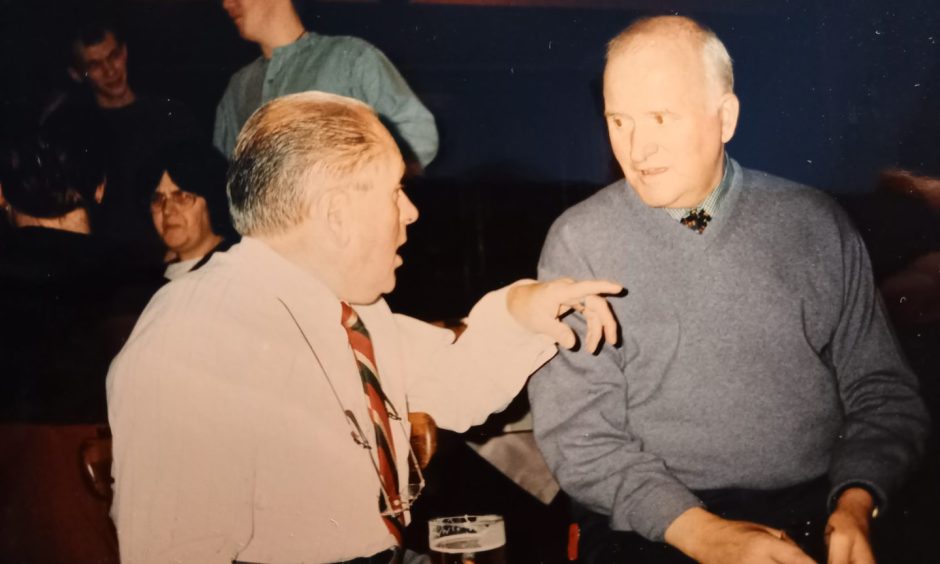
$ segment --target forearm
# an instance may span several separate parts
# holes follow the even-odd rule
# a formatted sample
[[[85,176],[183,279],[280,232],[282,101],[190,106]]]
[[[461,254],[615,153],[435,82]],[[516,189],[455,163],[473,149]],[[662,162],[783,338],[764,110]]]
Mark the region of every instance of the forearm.
[[[919,393],[917,379],[901,355],[874,286],[867,254],[857,235],[852,230],[846,236],[844,247],[847,282],[843,293],[844,310],[832,341],[832,358],[844,411],[844,423],[832,450],[830,469],[830,480],[835,488],[842,488],[853,482],[863,482],[875,491],[883,504],[892,490],[896,489],[923,453],[924,443],[929,427],[929,418]]]
[[[698,498],[670,473],[661,459],[643,449],[641,440],[633,434],[626,415],[626,379],[621,371],[611,366],[612,360],[605,357],[616,353],[604,349],[596,358],[564,351],[531,380],[528,387],[536,439],[547,463],[564,489],[581,504],[596,512],[610,516],[610,526],[617,530],[632,530],[651,540],[662,541],[667,525],[685,511],[700,504]],[[580,364],[596,363],[594,369]]]
[[[408,145],[415,157],[422,167],[427,167],[437,155],[439,140],[435,120],[433,116],[416,98],[404,106],[405,110],[396,116],[390,116],[402,138]]]
[[[520,391],[531,374],[556,354],[556,347],[549,339],[526,330],[511,317],[506,306],[506,294],[508,287],[485,295],[474,307],[467,320],[467,328],[458,340],[452,343],[441,341],[441,330],[404,318],[398,319],[407,339],[406,346],[424,342],[423,353],[416,350],[409,355],[413,358],[422,357],[422,363],[412,363],[409,369],[413,383],[409,389],[409,410],[430,412],[440,427],[458,431],[483,422],[490,413],[503,409]]]

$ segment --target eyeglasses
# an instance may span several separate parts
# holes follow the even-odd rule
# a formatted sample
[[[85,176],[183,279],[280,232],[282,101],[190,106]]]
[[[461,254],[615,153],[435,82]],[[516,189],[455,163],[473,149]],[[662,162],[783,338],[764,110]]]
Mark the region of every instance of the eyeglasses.
[[[188,208],[194,205],[199,195],[185,191],[179,190],[168,193],[154,192],[151,197],[150,204],[151,209],[155,211],[159,211],[163,209],[167,202],[171,202],[181,208]]]
[[[383,485],[383,479],[371,445],[351,410],[346,409],[330,377],[316,351],[296,317],[286,303],[278,298],[297,328],[317,363],[324,377],[328,384],[337,403],[344,414],[351,431],[352,440],[365,450],[377,476],[380,487],[379,509],[382,516],[398,518],[411,508],[425,487],[425,479],[419,462],[409,440],[407,442],[409,453],[409,472],[407,489],[404,496],[400,496],[399,504],[393,507],[388,493]],[[387,398],[383,398],[389,419],[397,421],[404,437],[409,436],[395,407]]]
[[[405,511],[409,511],[425,487],[425,479],[416,455],[409,440],[408,444],[409,454],[409,472],[407,488],[404,495],[400,495],[399,504],[393,504],[384,486],[380,488],[381,501],[380,506],[380,514],[384,517],[400,517]],[[380,483],[383,483],[380,470],[371,453],[372,447],[351,410],[346,409],[344,412],[351,429],[352,440],[358,445],[367,450]],[[404,435],[408,435],[394,406],[387,398],[385,402],[389,419],[397,421]]]

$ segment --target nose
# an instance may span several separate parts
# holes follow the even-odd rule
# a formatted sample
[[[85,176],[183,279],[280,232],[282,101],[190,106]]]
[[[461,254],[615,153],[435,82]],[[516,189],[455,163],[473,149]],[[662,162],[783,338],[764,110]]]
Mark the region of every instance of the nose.
[[[658,144],[651,134],[639,126],[635,126],[631,134],[631,160],[638,163],[645,161],[649,157],[655,154],[658,150]]]
[[[231,15],[235,6],[235,1],[233,0],[223,0],[222,5],[223,9],[230,15]]]
[[[107,58],[103,61],[102,66],[103,73],[106,78],[110,78],[114,76],[117,72],[117,65],[115,61],[111,60],[111,58]]]
[[[418,219],[419,213],[417,208],[407,195],[406,193],[401,192],[399,200],[399,206],[400,220],[403,225],[409,225],[413,223]]]

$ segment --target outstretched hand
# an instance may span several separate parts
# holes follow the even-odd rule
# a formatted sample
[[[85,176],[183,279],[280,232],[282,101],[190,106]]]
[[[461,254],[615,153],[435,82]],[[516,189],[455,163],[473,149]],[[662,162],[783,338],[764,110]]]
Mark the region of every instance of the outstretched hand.
[[[584,340],[584,349],[590,352],[596,351],[602,336],[610,345],[617,344],[617,322],[606,300],[602,295],[611,295],[621,293],[624,287],[616,283],[603,280],[575,281],[566,277],[552,281],[516,284],[510,288],[507,297],[508,310],[518,322],[529,330],[546,335],[565,348],[571,349],[577,344],[577,338],[573,329],[561,321],[561,317],[573,310],[583,314],[587,325],[587,331]]]

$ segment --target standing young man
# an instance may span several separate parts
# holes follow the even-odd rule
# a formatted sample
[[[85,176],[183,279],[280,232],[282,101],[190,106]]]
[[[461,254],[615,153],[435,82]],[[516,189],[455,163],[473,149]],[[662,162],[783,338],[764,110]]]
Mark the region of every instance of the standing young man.
[[[262,55],[233,75],[217,108],[214,136],[214,144],[226,155],[231,155],[238,133],[252,112],[268,101],[287,94],[313,90],[329,92],[357,99],[371,105],[396,140],[410,168],[427,166],[436,156],[438,145],[438,134],[433,116],[418,99],[392,63],[376,48],[364,40],[346,36],[325,36],[305,29],[291,0],[223,0],[223,6],[244,39],[259,45]]]

